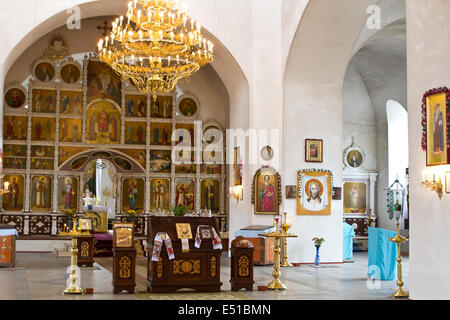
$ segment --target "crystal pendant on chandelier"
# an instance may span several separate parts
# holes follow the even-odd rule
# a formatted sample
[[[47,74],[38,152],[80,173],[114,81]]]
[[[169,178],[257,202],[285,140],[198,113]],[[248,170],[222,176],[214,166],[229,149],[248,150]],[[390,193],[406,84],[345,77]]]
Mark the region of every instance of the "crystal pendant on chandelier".
[[[147,94],[167,93],[172,92],[180,79],[191,76],[203,66],[213,61],[213,43],[202,36],[200,24],[187,16],[186,11],[180,8],[183,0],[133,0],[128,3],[128,9],[126,17],[121,16],[112,22],[112,32],[98,43],[98,55],[101,61],[105,62],[122,77],[131,81],[140,92]]]

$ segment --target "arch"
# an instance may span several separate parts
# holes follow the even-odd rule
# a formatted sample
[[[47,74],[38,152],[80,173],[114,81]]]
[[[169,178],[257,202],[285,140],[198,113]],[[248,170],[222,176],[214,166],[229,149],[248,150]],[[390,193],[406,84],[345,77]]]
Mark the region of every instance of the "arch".
[[[405,170],[409,167],[408,154],[409,147],[408,142],[408,113],[401,104],[394,100],[391,99],[386,102],[386,109],[388,128],[388,160],[389,186],[394,182],[396,178],[405,186]]]

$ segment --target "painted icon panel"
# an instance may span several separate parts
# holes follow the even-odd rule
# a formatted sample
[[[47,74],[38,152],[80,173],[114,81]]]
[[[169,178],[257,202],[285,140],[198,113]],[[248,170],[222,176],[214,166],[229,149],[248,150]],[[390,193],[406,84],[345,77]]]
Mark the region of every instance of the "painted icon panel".
[[[8,106],[15,109],[22,107],[26,102],[26,94],[21,89],[17,88],[12,88],[7,91],[5,95],[5,101]]]
[[[87,114],[86,143],[112,144],[116,144],[120,143],[121,114],[119,109],[111,103],[107,101],[99,101],[94,104],[88,109]]]
[[[54,113],[56,110],[56,90],[33,89],[32,102],[32,110],[33,112],[44,113]]]
[[[60,136],[59,138],[61,142],[81,142],[81,134],[82,126],[81,119],[60,119]]]
[[[151,179],[150,184],[150,210],[153,211],[159,209],[168,211],[170,208],[170,179]]]
[[[172,128],[172,124],[170,123],[151,123],[151,145],[155,145],[170,146],[171,144]]]
[[[201,209],[211,210],[212,213],[218,213],[220,209],[220,181],[216,180],[203,180],[201,183]]]
[[[145,145],[146,143],[146,123],[144,122],[126,122],[125,125],[125,143],[128,144],[132,144]]]
[[[87,99],[88,103],[100,99],[108,99],[113,101],[120,105],[122,97],[121,94],[121,90],[122,86],[120,77],[110,68],[105,64],[101,62],[96,62],[90,61],[88,65],[87,86],[88,84]]]
[[[150,172],[153,173],[171,173],[171,151],[165,150],[151,150],[150,153]]]
[[[77,211],[78,205],[78,180],[76,177],[65,176],[59,177],[58,182],[58,210],[61,212],[65,210],[71,209],[72,210]]]
[[[193,212],[195,208],[195,180],[188,178],[176,178],[175,181],[175,201],[174,206],[178,207],[183,206],[188,206],[188,212]]]
[[[147,97],[144,95],[126,95],[126,116],[131,117],[146,117],[147,111]]]
[[[52,178],[49,176],[32,176],[31,200],[31,210],[40,212],[51,211],[52,187]]]
[[[60,94],[60,113],[70,115],[81,115],[82,111],[82,92],[76,91],[61,91]]]
[[[4,120],[5,120],[4,124],[3,139],[8,140],[26,140],[27,138],[27,124],[28,120],[27,117],[9,116],[5,116]]]
[[[53,118],[33,118],[32,121],[32,140],[35,141],[54,141],[55,137],[55,119]]]
[[[3,209],[7,211],[22,211],[24,203],[24,191],[25,193],[24,184],[24,176],[20,175],[5,175],[3,181],[5,190],[7,190],[7,194],[3,195]]]
[[[126,212],[132,210],[138,212],[144,212],[144,194],[145,186],[144,179],[132,178],[128,178],[123,180],[122,187],[122,212]]]
[[[154,118],[163,118],[167,119],[172,118],[173,98],[172,96],[157,96],[156,102],[152,97],[150,106],[151,110],[151,117]]]

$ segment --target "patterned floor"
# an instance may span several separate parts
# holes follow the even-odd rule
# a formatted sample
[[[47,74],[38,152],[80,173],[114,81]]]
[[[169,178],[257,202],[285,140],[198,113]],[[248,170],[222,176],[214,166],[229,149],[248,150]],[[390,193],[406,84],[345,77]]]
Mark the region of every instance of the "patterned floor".
[[[222,292],[218,293],[182,293],[160,294],[155,294],[147,293],[135,294],[134,297],[138,300],[252,300],[251,298],[241,293],[237,292]]]

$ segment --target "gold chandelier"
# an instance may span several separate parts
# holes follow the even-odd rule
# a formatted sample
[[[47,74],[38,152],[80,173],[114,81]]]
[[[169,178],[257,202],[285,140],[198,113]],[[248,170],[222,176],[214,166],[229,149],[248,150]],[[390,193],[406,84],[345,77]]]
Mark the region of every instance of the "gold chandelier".
[[[201,35],[201,27],[199,23],[188,17],[185,10],[180,8],[183,0],[133,0],[128,3],[128,9],[126,17],[118,17],[112,24],[112,30],[110,34],[98,42],[98,55],[101,61],[105,62],[122,77],[130,80],[140,92],[147,94],[166,93],[173,91],[179,80],[191,76],[203,66],[213,61],[213,44]]]

